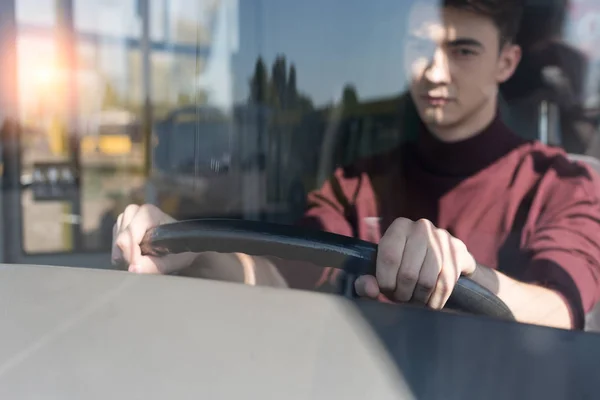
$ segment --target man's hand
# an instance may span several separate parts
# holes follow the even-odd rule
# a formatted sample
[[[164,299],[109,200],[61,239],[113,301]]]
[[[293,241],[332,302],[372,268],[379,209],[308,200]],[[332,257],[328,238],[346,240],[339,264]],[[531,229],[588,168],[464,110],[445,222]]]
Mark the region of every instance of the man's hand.
[[[360,296],[375,298],[382,294],[395,301],[404,302],[412,301],[425,304],[434,309],[441,309],[447,301],[456,283],[461,275],[469,276],[475,272],[476,262],[463,243],[449,234],[446,230],[438,229],[430,222],[424,219],[414,222],[405,218],[399,218],[392,223],[379,242],[376,266],[376,276],[362,276],[355,282],[355,289]]]
[[[155,273],[166,274],[182,270],[190,265],[194,260],[196,255],[192,253],[182,253],[158,258],[141,255],[140,244],[146,232],[151,228],[161,225],[175,222],[177,221],[152,205],[145,204],[141,206],[135,205],[128,205],[124,212],[120,214],[113,229],[112,260],[113,264],[126,264],[130,272],[145,273]]]

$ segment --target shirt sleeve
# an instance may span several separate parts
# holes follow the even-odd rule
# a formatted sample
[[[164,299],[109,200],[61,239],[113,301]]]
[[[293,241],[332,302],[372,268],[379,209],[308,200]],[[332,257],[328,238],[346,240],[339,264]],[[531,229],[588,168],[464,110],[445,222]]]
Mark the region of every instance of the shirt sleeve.
[[[543,199],[535,199],[532,208],[537,209],[535,227],[526,242],[526,251],[531,255],[531,261],[525,275],[525,281],[532,282],[557,291],[568,302],[576,328],[583,329],[585,314],[590,311],[599,299],[600,285],[600,203],[598,193],[600,182],[594,172],[586,169],[585,176],[561,176],[560,168],[553,172],[554,177],[542,179],[538,191]]]

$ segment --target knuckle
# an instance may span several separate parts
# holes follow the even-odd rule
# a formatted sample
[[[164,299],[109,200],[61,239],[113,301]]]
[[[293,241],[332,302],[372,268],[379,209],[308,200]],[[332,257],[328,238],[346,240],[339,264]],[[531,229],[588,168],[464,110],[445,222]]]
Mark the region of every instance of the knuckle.
[[[422,281],[418,283],[417,288],[423,292],[428,293],[432,292],[434,289],[436,284],[434,283],[436,282],[426,281]]]
[[[148,215],[152,215],[156,214],[157,209],[154,205],[146,203],[147,204],[144,204],[139,207],[139,211],[143,213]]]
[[[388,229],[388,233],[389,232],[393,234],[400,234],[408,231],[414,222],[409,219],[405,218],[396,218],[392,223]]]
[[[417,272],[413,271],[407,271],[401,270],[398,274],[398,278],[399,282],[404,283],[413,283],[417,281],[418,279],[418,270]]]
[[[147,211],[148,210],[153,210],[157,208],[152,204],[148,203],[143,203],[145,204],[140,205],[139,208]]]
[[[415,225],[426,226],[432,225],[431,224],[431,223],[428,219],[422,218],[421,218],[416,221],[415,220]]]
[[[456,238],[452,237],[450,241],[451,245],[457,250],[461,252],[465,252],[468,251],[465,243],[462,241]]]
[[[446,229],[436,228],[435,231],[438,235],[444,236],[452,238],[452,236]]]
[[[426,236],[432,229],[432,223],[429,221],[425,219],[418,219],[412,226],[412,232],[420,236]]]
[[[156,206],[152,204],[145,204],[140,207],[140,214],[144,216],[148,222],[152,225],[167,223],[171,219]]]
[[[136,204],[131,204],[127,206],[126,207],[123,213],[123,214],[127,214],[134,213],[138,211],[140,207]]]

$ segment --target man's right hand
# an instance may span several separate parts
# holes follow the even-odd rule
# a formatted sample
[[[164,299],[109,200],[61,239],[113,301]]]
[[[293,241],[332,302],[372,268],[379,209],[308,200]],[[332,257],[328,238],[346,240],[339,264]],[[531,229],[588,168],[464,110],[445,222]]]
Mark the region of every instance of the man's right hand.
[[[190,266],[196,257],[196,253],[184,253],[159,257],[145,256],[141,254],[140,244],[146,232],[151,228],[161,225],[176,222],[176,220],[152,205],[147,204],[140,206],[131,204],[119,216],[113,229],[112,258],[113,264],[118,265],[125,264],[130,272],[157,274],[167,274],[179,271]]]

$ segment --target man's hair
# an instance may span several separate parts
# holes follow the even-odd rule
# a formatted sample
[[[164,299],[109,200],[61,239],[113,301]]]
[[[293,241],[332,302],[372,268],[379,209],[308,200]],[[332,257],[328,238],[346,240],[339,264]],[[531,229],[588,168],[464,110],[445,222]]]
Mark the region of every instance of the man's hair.
[[[524,0],[443,0],[443,6],[469,11],[488,18],[492,21],[499,31],[501,45],[514,42],[519,29],[524,7]]]

